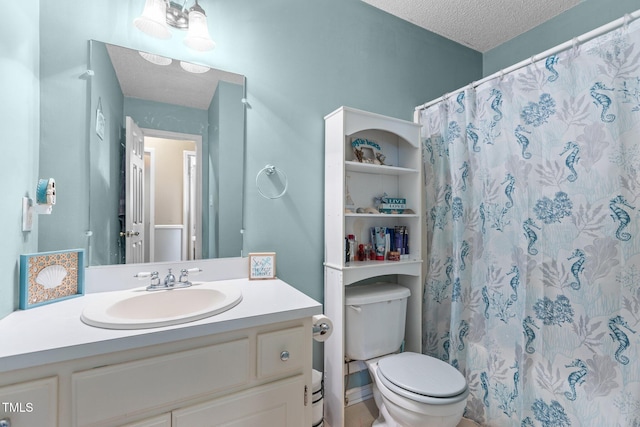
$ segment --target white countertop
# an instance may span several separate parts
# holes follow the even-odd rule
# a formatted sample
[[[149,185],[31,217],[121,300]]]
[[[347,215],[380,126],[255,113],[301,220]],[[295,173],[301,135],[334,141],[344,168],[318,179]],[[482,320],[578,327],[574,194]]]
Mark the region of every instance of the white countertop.
[[[229,310],[211,317],[178,325],[156,328],[133,330],[117,330],[97,328],[84,324],[80,319],[80,314],[87,303],[101,297],[101,293],[95,293],[23,311],[17,311],[0,320],[0,373],[30,367],[108,353],[203,336],[307,317],[322,313],[322,305],[279,279],[254,281],[246,279],[224,280],[242,288],[243,301]]]

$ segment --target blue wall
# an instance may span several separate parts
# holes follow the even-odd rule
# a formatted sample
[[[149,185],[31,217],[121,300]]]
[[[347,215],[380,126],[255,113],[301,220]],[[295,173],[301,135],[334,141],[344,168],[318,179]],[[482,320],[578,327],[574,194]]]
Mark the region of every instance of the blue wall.
[[[291,1],[277,0],[268,2],[242,1],[234,3],[235,11],[220,11],[221,16],[241,16],[236,23],[241,31],[234,40],[220,40],[234,44],[233,51],[238,52],[238,67],[247,77],[247,90],[250,107],[247,111],[247,161],[245,207],[245,251],[275,251],[277,255],[277,275],[319,301],[323,300],[324,221],[324,116],[343,105],[410,120],[415,106],[478,78],[481,73],[481,54],[393,17],[358,0]],[[268,163],[285,172],[289,180],[288,192],[281,199],[269,200],[260,196],[255,186],[256,175]]]
[[[584,0],[579,4],[566,12],[511,40],[485,53],[483,57],[483,75],[487,76],[547,50],[624,16],[626,13],[630,13],[640,9],[640,0]]]
[[[18,304],[18,290],[19,276],[18,261],[20,253],[28,253],[37,251],[37,228],[38,218],[34,219],[34,232],[22,233],[22,198],[26,196],[34,197],[36,183],[38,176],[38,155],[40,122],[39,105],[39,0],[27,0],[18,7],[12,8],[11,15],[0,27],[0,127],[2,131],[2,137],[0,141],[0,179],[3,183],[2,188],[2,209],[0,209],[0,229],[2,233],[2,244],[0,244],[0,274],[2,278],[0,289],[0,317],[10,313]]]

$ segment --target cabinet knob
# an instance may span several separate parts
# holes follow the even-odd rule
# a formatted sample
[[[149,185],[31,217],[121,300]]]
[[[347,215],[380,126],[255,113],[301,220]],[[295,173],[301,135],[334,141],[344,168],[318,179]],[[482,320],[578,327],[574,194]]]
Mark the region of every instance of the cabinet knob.
[[[280,359],[285,362],[289,360],[290,356],[289,352],[285,350],[286,351],[282,351],[280,355]]]

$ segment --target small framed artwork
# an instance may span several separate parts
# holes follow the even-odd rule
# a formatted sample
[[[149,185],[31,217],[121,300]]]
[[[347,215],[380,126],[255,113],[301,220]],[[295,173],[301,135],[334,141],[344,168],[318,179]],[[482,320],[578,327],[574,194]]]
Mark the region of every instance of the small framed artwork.
[[[276,254],[273,252],[266,252],[262,253],[249,253],[249,280],[268,279],[274,279],[276,272]]]
[[[381,165],[385,165],[385,158],[386,158],[382,152],[381,146],[377,142],[364,138],[354,138],[351,143],[355,161],[362,163],[374,164]]]
[[[23,310],[75,297],[84,295],[84,249],[71,250],[47,252],[20,255],[20,296],[19,307]]]

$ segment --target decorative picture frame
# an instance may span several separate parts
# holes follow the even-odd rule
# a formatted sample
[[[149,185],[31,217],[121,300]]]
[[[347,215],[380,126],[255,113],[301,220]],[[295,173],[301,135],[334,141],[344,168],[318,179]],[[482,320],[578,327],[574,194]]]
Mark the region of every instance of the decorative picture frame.
[[[84,249],[74,249],[72,250],[54,251],[20,255],[20,289],[19,308],[24,310],[84,295]]]
[[[276,278],[276,252],[262,252],[260,253],[249,253],[248,257],[249,259],[249,280],[259,280],[272,279]]]
[[[355,162],[381,165],[385,165],[385,156],[379,143],[365,138],[353,138],[351,142]]]

